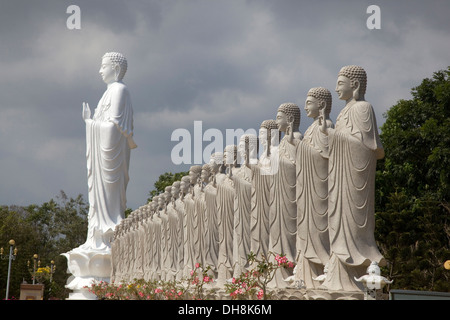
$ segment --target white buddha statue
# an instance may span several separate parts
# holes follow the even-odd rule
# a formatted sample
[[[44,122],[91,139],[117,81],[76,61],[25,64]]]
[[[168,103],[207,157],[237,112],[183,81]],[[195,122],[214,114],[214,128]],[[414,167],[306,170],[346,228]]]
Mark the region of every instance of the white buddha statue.
[[[297,262],[295,278],[307,288],[314,288],[321,286],[319,282],[312,280],[323,273],[324,268],[329,259],[329,249],[328,218],[327,214],[328,204],[328,138],[320,129],[323,120],[328,128],[335,127],[329,118],[332,102],[332,96],[328,89],[321,87],[309,89],[305,103],[305,110],[308,117],[313,119],[313,123],[307,129],[302,140],[290,139],[296,148],[296,158],[297,180],[296,184],[297,218]]]
[[[217,278],[217,266],[219,246],[218,233],[218,228],[217,205],[216,199],[217,195],[217,185],[222,181],[225,175],[219,171],[223,166],[223,153],[217,152],[212,154],[208,166],[203,165],[202,172],[204,182],[209,181],[204,187],[204,191],[206,204],[205,225],[206,232],[205,247],[208,248],[204,253],[204,262],[206,266],[210,266],[213,278]]]
[[[100,100],[93,116],[87,103],[83,103],[82,117],[86,125],[86,149],[89,205],[87,238],[84,244],[64,254],[68,261],[68,272],[74,276],[69,278],[66,288],[74,291],[68,299],[92,299],[93,295],[89,293],[86,287],[96,280],[108,281],[111,274],[111,248],[110,241],[113,237],[114,228],[123,219],[126,208],[126,190],[129,179],[129,170],[130,150],[136,147],[133,137],[133,113],[129,91],[122,80],[127,70],[127,61],[122,54],[115,52],[109,52],[103,56],[99,72],[103,80],[107,84],[107,88]]]
[[[185,262],[185,252],[187,245],[186,241],[187,239],[186,214],[185,205],[185,196],[189,193],[190,185],[190,176],[183,176],[180,181],[180,188],[179,199],[177,199],[177,203],[176,207],[179,214],[179,225],[178,229],[180,234],[180,245],[178,249],[178,266],[177,277],[176,275],[177,280],[181,280],[184,276]]]
[[[250,231],[251,207],[252,185],[252,171],[250,167],[250,161],[257,162],[258,140],[257,135],[247,134],[243,134],[239,141],[238,150],[241,159],[244,159],[244,163],[240,167],[235,169],[232,177],[236,191],[234,205],[234,230],[233,239],[234,273],[235,278],[239,277],[241,273],[245,272],[248,267],[248,255],[250,252],[250,242],[251,238]]]
[[[161,280],[162,256],[163,256],[162,251],[162,232],[163,234],[162,225],[162,221],[160,217],[161,203],[162,202],[158,199],[162,196],[158,195],[153,197],[152,202],[156,204],[154,205],[153,224],[153,247],[152,270],[152,280]]]
[[[237,146],[233,145],[227,145],[224,150],[224,162],[227,167],[226,177],[217,186],[217,195],[216,199],[218,224],[219,245],[218,262],[218,278],[216,284],[218,287],[223,286],[225,282],[232,277],[234,265],[233,254],[234,213],[235,189],[234,183],[231,178],[233,175],[233,168],[237,162]]]
[[[354,280],[364,275],[367,268],[372,261],[384,266],[385,261],[377,247],[374,236],[375,221],[374,212],[375,182],[376,161],[384,157],[384,151],[378,135],[378,128],[374,112],[370,103],[365,100],[367,77],[365,70],[361,66],[343,66],[338,75],[336,90],[340,99],[347,103],[338,116],[334,128],[327,128],[324,121],[321,128],[329,137],[328,218],[328,228],[330,240],[330,259],[327,276],[323,284],[328,290],[356,291],[364,289],[362,284]]]
[[[189,278],[191,270],[193,270],[197,259],[197,253],[196,249],[195,244],[198,239],[196,232],[198,228],[197,221],[197,216],[195,208],[195,198],[198,193],[200,188],[199,183],[199,179],[201,171],[201,166],[195,165],[190,167],[189,174],[190,182],[189,180],[190,187],[189,192],[185,195],[184,199],[185,207],[185,221],[184,256],[184,276]]]
[[[109,235],[124,216],[126,208],[126,190],[129,179],[129,173],[130,150],[136,147],[133,137],[133,111],[129,92],[126,85],[122,81],[127,69],[127,61],[121,53],[111,52],[103,56],[100,71],[103,81],[107,84],[107,88],[99,102],[92,118],[88,103],[83,103],[83,110],[82,115],[86,125],[87,161],[89,200],[88,231],[87,240],[83,248],[101,249],[109,245]]]
[[[168,261],[169,263],[167,267],[169,269],[168,276],[166,276],[166,280],[174,280],[177,274],[178,268],[178,250],[180,246],[182,238],[179,228],[180,227],[179,220],[179,212],[176,206],[180,191],[180,181],[175,181],[172,185],[170,191],[171,195],[170,202],[167,206],[168,224],[169,241],[168,243],[170,256]]]
[[[264,149],[256,165],[248,164],[252,171],[252,179],[251,212],[250,227],[251,239],[250,244],[251,250],[259,259],[263,255],[267,258],[269,250],[269,213],[271,201],[271,191],[273,187],[273,175],[275,164],[277,169],[278,159],[271,161],[274,157],[278,158],[278,153],[279,135],[278,126],[275,120],[270,119],[262,122],[260,126],[258,139]]]
[[[278,149],[278,170],[273,176],[272,201],[270,208],[270,234],[269,251],[278,254],[284,254],[289,261],[294,261],[296,256],[297,211],[296,202],[296,179],[295,148],[288,141],[288,135],[285,135],[280,142]],[[285,132],[289,129],[293,132],[287,132],[294,136],[294,140],[302,139],[299,131],[300,119],[300,110],[298,106],[292,103],[282,103],[278,109],[276,120],[280,132]],[[292,271],[282,268],[276,270],[273,280],[269,284],[270,287],[284,288],[288,285],[285,279],[292,275]],[[288,125],[293,122],[292,128]]]

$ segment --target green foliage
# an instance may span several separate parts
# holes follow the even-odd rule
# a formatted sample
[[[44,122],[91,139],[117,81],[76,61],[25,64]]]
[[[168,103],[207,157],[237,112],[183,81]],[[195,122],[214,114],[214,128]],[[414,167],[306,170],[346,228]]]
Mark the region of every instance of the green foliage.
[[[164,192],[166,187],[172,185],[175,181],[179,181],[184,176],[189,174],[189,172],[179,172],[174,174],[170,172],[167,172],[159,176],[159,178],[154,184],[155,189],[151,190],[149,193],[149,197],[146,202],[151,202],[154,196],[158,195]]]
[[[67,261],[61,254],[81,245],[85,240],[87,232],[87,222],[88,206],[81,195],[75,198],[69,198],[62,190],[57,197],[41,205],[30,205],[26,207],[10,206],[0,206],[0,247],[4,247],[5,253],[9,253],[8,241],[14,238],[18,252],[17,257],[12,263],[9,298],[14,297],[18,299],[20,295],[20,284],[24,281],[32,283],[30,269],[26,266],[29,260],[33,266],[33,255],[38,254],[42,267],[50,266],[50,261],[55,260],[56,270],[52,277],[51,285],[48,277],[43,280],[45,287],[44,298],[65,298],[68,293],[64,286],[68,278],[67,269]],[[8,260],[0,260],[0,294],[4,299],[6,292],[6,287],[8,264]]]
[[[412,89],[412,100],[401,100],[385,113],[386,120],[381,129],[381,138],[386,154],[385,159],[378,162],[376,181],[376,236],[383,254],[388,261],[387,273],[394,281],[392,288],[419,290],[450,291],[449,272],[443,268],[444,262],[450,258],[450,228],[449,223],[450,171],[450,66],[448,70],[435,72],[431,79],[424,79],[420,85]]]

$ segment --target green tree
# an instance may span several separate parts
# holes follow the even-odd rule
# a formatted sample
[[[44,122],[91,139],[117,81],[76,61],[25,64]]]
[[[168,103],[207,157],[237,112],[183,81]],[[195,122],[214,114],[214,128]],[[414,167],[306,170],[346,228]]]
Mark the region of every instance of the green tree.
[[[159,176],[159,178],[154,184],[155,189],[151,190],[149,193],[149,197],[146,202],[148,202],[152,201],[153,197],[160,194],[164,192],[166,187],[172,185],[175,181],[179,181],[184,176],[189,174],[189,172],[179,172],[174,174],[170,172],[167,172]]]
[[[0,247],[5,247],[5,252],[9,240],[14,239],[18,249],[18,255],[13,263],[11,276],[10,295],[18,298],[20,294],[20,285],[24,280],[28,283],[32,282],[30,271],[33,264],[33,255],[38,253],[42,267],[50,266],[51,260],[55,261],[56,270],[53,276],[51,285],[47,278],[45,285],[45,298],[54,297],[62,299],[66,297],[69,292],[64,287],[68,278],[67,269],[67,261],[61,254],[81,245],[86,239],[88,206],[81,195],[70,199],[62,190],[57,197],[40,205],[30,205],[26,207],[10,206],[0,207]],[[2,259],[0,266],[0,295],[5,295],[7,271],[7,261]],[[30,260],[30,268],[26,265]]]
[[[380,136],[385,150],[386,157],[378,163],[376,181],[376,201],[377,221],[376,236],[382,251],[389,263],[387,272],[394,280],[393,288],[450,291],[449,272],[443,268],[444,262],[450,258],[449,210],[450,184],[450,67],[446,70],[435,72],[432,78],[424,79],[420,85],[411,90],[413,99],[400,101],[385,113],[386,120],[382,127]]]

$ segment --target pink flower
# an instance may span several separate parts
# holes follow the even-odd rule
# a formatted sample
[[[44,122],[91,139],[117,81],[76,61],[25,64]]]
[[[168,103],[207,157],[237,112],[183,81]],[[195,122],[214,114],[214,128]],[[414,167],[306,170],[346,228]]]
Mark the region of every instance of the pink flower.
[[[200,266],[199,262],[198,264],[197,262],[195,265],[195,268],[199,268]]]
[[[264,294],[263,290],[261,288],[257,294],[257,297],[259,300],[263,298]]]

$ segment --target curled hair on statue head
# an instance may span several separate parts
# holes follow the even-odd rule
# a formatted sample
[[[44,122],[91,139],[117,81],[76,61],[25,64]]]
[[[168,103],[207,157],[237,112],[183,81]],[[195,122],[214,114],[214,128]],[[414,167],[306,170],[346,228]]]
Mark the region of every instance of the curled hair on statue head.
[[[109,58],[114,66],[119,66],[120,71],[119,72],[116,76],[116,81],[121,81],[124,77],[127,70],[127,61],[124,55],[120,53],[116,52],[108,52],[104,54],[102,58]]]
[[[288,116],[292,116],[294,120],[293,122],[293,126],[292,130],[297,131],[300,125],[300,116],[301,118],[299,106],[293,103],[284,103],[279,106],[278,111],[283,113],[287,115]]]
[[[344,67],[339,71],[338,76],[344,76],[350,79],[352,87],[355,87],[355,81],[359,81],[359,97],[355,97],[356,99],[361,98],[363,98],[366,92],[367,82],[367,76],[366,72],[362,67],[354,65],[350,65]]]
[[[324,101],[325,103],[325,109],[324,111],[327,116],[330,114],[332,105],[332,97],[331,93],[328,89],[321,87],[314,87],[316,88],[312,88],[308,91],[307,95],[315,98],[320,101]]]

